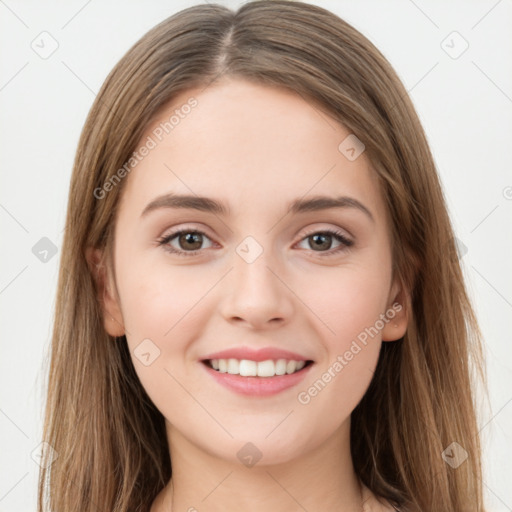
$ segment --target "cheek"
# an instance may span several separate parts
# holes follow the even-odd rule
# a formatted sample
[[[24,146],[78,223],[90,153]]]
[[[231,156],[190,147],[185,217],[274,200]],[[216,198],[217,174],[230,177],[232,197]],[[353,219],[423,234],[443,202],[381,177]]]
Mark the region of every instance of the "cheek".
[[[375,325],[380,316],[385,310],[389,288],[389,275],[386,271],[387,266],[378,264],[374,266],[354,265],[342,267],[336,270],[329,269],[329,274],[324,278],[320,276],[312,282],[311,277],[303,283],[301,295],[305,297],[304,302],[309,305],[321,324],[329,348],[340,350],[344,349],[350,342],[367,329]]]
[[[176,334],[179,329],[180,338],[187,338],[187,330],[194,321],[195,315],[199,310],[199,305],[215,282],[211,274],[203,273],[183,266],[173,268],[151,265],[138,268],[136,264],[131,264],[124,275],[123,287],[119,289],[122,300],[122,307],[126,330],[134,340],[141,338],[154,338],[163,347],[171,339],[176,340]],[[172,345],[176,346],[174,340]]]
[[[125,324],[127,341],[135,370],[142,385],[158,409],[174,419],[172,406],[180,410],[189,410],[191,406],[189,396],[179,383],[187,382],[186,389],[195,395],[199,390],[195,388],[194,381],[188,381],[188,372],[192,369],[187,360],[189,346],[198,336],[199,315],[204,314],[205,297],[212,286],[212,276],[195,273],[182,267],[171,269],[160,266],[139,266],[132,259],[124,274],[119,271],[119,292],[122,298],[122,311]]]
[[[136,258],[132,258],[123,270],[120,264],[119,273],[119,292],[122,299],[122,311],[128,345],[135,369],[143,386],[159,406],[165,407],[168,400],[173,402],[187,399],[178,383],[188,377],[189,372],[194,370],[194,364],[190,365],[192,354],[190,348],[201,335],[201,330],[206,323],[205,319],[213,314],[214,305],[208,295],[212,288],[218,280],[218,275],[210,270],[183,266],[172,267],[168,264],[148,264],[141,258],[140,264]],[[190,390],[194,389],[194,380],[187,385]]]
[[[319,285],[311,289],[306,302],[311,305],[317,319],[315,323],[319,332],[324,333],[322,337],[324,354],[316,371],[301,387],[298,402],[312,413],[309,417],[314,420],[316,416],[325,418],[324,411],[329,410],[333,417],[326,424],[321,421],[315,427],[322,431],[345,420],[362,398],[370,383],[377,363],[381,346],[382,314],[384,314],[389,290],[389,274],[385,262],[340,267],[336,273],[330,269],[330,279],[320,279],[315,282]]]

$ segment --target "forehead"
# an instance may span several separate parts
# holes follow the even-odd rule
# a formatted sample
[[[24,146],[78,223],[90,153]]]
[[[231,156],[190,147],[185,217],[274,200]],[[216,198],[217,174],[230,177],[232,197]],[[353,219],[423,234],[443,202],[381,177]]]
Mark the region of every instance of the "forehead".
[[[371,204],[377,213],[384,208],[377,181],[364,152],[356,158],[347,158],[346,146],[354,146],[357,152],[362,148],[354,145],[353,134],[311,102],[288,90],[231,78],[209,86],[186,90],[173,98],[158,114],[147,128],[138,146],[152,146],[130,173],[122,196],[130,198],[129,205],[142,211],[145,205],[156,196],[168,192],[214,196],[229,205],[233,215],[252,209],[255,214],[303,196],[314,195],[349,195]]]

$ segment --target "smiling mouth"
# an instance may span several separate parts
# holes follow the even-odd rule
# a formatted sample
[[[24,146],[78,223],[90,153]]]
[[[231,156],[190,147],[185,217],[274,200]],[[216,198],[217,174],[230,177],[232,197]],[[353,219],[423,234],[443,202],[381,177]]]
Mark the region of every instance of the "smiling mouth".
[[[231,358],[229,359],[210,359],[201,361],[208,367],[220,373],[226,373],[234,375],[239,375],[243,377],[271,377],[289,375],[296,373],[311,365],[314,361],[300,361],[283,359],[259,361],[255,361],[244,359],[240,360]]]

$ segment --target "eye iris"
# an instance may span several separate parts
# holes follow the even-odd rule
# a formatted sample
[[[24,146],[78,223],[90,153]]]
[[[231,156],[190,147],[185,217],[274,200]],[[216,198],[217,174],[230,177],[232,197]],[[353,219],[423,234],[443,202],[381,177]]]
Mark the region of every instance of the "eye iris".
[[[330,240],[331,235],[323,234],[316,234],[309,237],[313,239],[315,244],[317,248],[325,249],[329,249],[330,244]],[[319,239],[323,239],[323,244],[320,240],[320,244],[316,244]],[[326,243],[325,241],[326,237],[328,241]]]
[[[179,238],[180,246],[182,246],[182,242],[190,243],[194,244],[194,243],[198,246],[192,247],[188,246],[188,250],[189,249],[195,250],[200,248],[201,246],[202,241],[202,237],[199,233],[195,233],[189,232],[187,233],[182,234]],[[187,248],[186,245],[185,248]]]

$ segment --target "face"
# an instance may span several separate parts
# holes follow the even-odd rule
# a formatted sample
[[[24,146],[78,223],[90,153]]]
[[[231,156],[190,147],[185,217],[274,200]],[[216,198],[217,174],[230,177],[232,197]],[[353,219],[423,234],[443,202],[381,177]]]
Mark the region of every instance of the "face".
[[[116,293],[107,287],[104,325],[111,335],[126,335],[135,369],[145,390],[167,421],[168,432],[217,457],[237,462],[244,443],[253,442],[265,463],[287,462],[313,449],[348,425],[351,413],[369,387],[382,342],[402,338],[406,325],[405,309],[395,306],[401,291],[393,279],[388,215],[378,183],[364,152],[357,156],[359,147],[349,138],[350,132],[297,94],[280,89],[231,78],[203,89],[190,89],[174,99],[148,128],[139,145],[153,146],[131,171],[126,180],[116,220],[114,259]],[[327,201],[310,202],[323,196]]]

